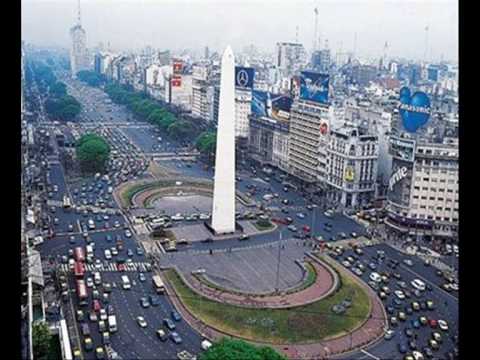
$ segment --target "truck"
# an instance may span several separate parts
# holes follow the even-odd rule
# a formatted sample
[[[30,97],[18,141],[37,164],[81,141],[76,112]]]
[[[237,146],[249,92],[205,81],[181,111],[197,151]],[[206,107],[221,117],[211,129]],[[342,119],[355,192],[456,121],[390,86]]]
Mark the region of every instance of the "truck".
[[[110,315],[109,317],[108,315],[108,320],[109,332],[113,333],[117,331],[118,330],[117,325],[116,319],[115,315]]]

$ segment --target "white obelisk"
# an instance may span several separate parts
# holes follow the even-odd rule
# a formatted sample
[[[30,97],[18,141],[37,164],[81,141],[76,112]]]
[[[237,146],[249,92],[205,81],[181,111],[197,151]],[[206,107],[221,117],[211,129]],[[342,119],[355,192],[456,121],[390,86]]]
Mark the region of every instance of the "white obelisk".
[[[233,51],[229,45],[222,56],[220,88],[219,109],[217,133],[214,188],[212,219],[212,228],[218,234],[231,233],[235,231],[235,84],[234,79],[235,67]]]

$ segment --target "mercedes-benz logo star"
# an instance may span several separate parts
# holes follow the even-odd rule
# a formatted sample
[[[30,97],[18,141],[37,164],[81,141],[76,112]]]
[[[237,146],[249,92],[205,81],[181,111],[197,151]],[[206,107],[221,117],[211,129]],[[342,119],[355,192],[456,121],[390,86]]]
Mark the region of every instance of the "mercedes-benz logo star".
[[[240,70],[237,74],[237,82],[239,86],[246,87],[249,81],[249,79],[247,71],[243,70]]]

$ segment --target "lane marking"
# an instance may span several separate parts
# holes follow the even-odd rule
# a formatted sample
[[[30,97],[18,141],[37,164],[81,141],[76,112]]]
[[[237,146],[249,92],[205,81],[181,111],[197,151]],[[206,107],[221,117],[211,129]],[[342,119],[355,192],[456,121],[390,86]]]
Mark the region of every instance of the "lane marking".
[[[362,348],[361,352],[366,355],[374,359],[375,360],[381,360],[381,358],[377,357],[363,349]]]

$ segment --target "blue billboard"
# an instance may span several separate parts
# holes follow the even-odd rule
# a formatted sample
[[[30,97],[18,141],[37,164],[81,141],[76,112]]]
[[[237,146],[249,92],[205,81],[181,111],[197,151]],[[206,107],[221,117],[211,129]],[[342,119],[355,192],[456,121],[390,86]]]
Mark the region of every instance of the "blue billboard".
[[[252,113],[260,117],[263,116],[267,116],[266,105],[266,101],[268,96],[266,91],[253,90],[252,93],[252,98],[251,107]]]
[[[246,88],[253,89],[254,78],[255,72],[254,68],[248,67],[242,67],[236,66],[235,69],[235,86],[241,88]]]
[[[293,100],[290,96],[279,94],[272,94],[268,92],[256,90],[252,90],[252,96],[251,109],[253,114],[260,117],[263,116],[268,116],[268,112],[267,109],[268,105],[267,103],[270,98],[271,101],[271,110],[276,111],[283,110],[281,111],[290,112]]]
[[[316,72],[306,71],[302,71],[300,78],[300,99],[305,100],[326,104],[328,103],[329,81],[329,75]]]
[[[436,82],[438,81],[438,77],[439,71],[438,67],[433,66],[429,66],[427,69],[427,72],[428,80]]]
[[[403,126],[406,131],[413,133],[428,122],[431,112],[431,106],[429,97],[423,92],[417,91],[412,96],[409,87],[402,87],[400,90],[400,101],[399,112],[402,119]]]

